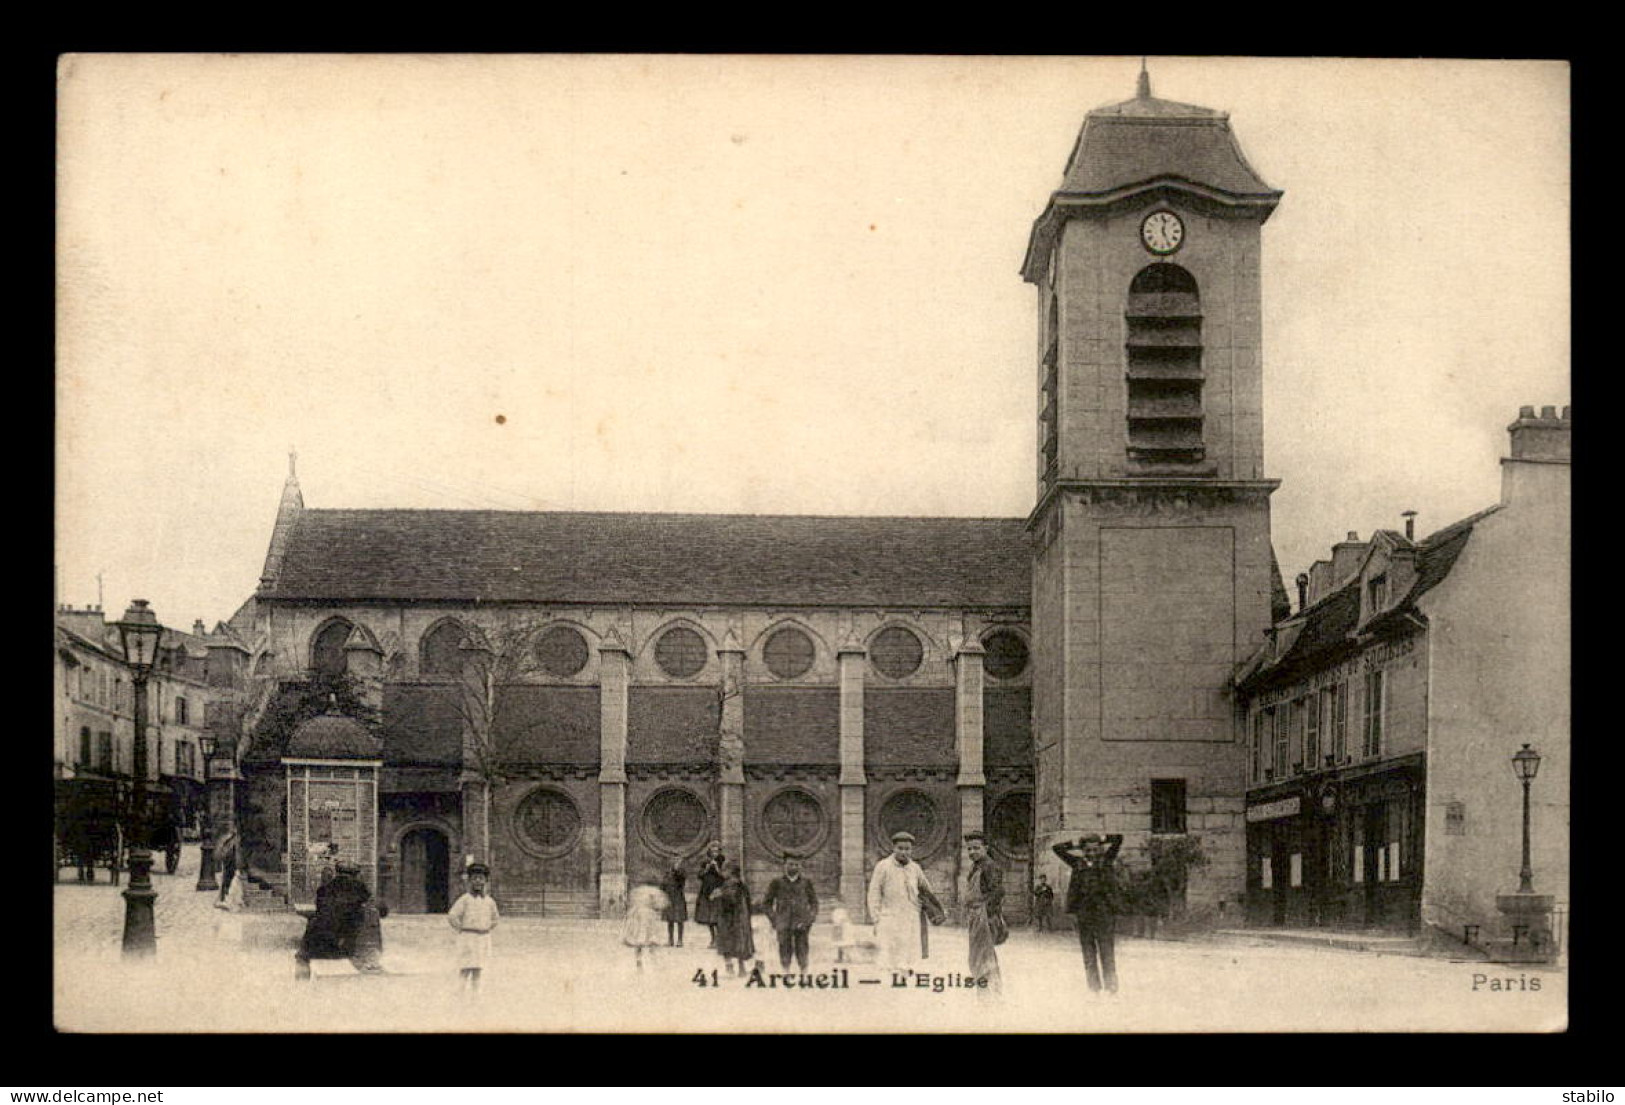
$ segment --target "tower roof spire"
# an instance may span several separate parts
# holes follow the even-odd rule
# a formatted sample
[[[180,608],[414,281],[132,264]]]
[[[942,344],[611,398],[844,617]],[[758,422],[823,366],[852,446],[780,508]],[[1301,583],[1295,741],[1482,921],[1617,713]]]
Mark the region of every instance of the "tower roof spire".
[[[1142,57],[1142,67],[1138,77],[1136,94],[1138,99],[1152,99],[1150,81],[1145,57]]]
[[[302,493],[296,475],[297,452],[290,447],[288,473],[279,504],[271,540],[261,578],[261,591],[273,588],[280,569],[281,562],[288,538],[304,508]]]

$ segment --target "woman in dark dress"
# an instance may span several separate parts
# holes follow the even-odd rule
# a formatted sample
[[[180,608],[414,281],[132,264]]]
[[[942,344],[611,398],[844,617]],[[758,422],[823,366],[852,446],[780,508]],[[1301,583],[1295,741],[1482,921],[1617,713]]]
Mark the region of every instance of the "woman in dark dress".
[[[682,868],[681,860],[673,863],[660,888],[668,900],[663,915],[667,928],[668,946],[682,947],[684,926],[688,918],[688,909],[685,894],[686,875]]]
[[[701,865],[699,888],[694,915],[695,922],[708,926],[711,938],[710,947],[715,948],[717,943],[717,907],[712,896],[725,880],[723,869],[725,861],[719,841],[711,841],[707,848],[707,853]]]
[[[356,942],[367,920],[365,907],[371,894],[360,878],[359,867],[350,863],[339,863],[329,879],[317,891],[315,912],[309,919],[296,956],[296,977],[309,978],[309,960],[352,958],[356,953]]]
[[[739,960],[738,973],[743,976],[747,973],[746,962],[754,957],[755,951],[751,927],[751,898],[742,879],[737,861],[727,861],[724,866],[724,882],[708,896],[716,909],[715,927],[716,937],[716,948],[724,959],[728,974],[734,974],[734,961]]]

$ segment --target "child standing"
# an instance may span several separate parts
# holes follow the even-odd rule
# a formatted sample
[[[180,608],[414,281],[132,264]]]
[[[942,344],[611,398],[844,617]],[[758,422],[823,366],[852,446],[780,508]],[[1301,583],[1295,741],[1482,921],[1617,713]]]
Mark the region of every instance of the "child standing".
[[[662,912],[667,906],[666,896],[660,889],[651,885],[640,885],[631,891],[622,937],[623,943],[635,949],[636,969],[640,972],[644,970],[644,957],[646,948],[652,960],[654,948],[659,945],[659,931],[662,921]]]
[[[491,953],[491,932],[499,921],[499,912],[495,902],[486,892],[490,871],[487,865],[477,862],[467,868],[468,890],[454,902],[448,914],[448,921],[458,933],[457,944],[460,972],[465,992],[478,992],[482,970]]]
[[[1035,927],[1040,931],[1049,931],[1052,927],[1051,921],[1054,898],[1054,891],[1048,884],[1046,875],[1041,873],[1036,876],[1036,884],[1032,889],[1033,903],[1032,915]]]
[[[751,926],[754,950],[753,972],[760,974],[764,969],[764,957],[768,950],[779,944],[771,918],[764,908],[758,912],[752,913]]]

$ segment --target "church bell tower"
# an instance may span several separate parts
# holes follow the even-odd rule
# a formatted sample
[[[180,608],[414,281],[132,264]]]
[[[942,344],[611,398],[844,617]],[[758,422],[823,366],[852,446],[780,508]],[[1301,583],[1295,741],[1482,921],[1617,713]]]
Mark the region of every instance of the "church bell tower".
[[[1186,904],[1197,910],[1236,904],[1243,888],[1245,763],[1229,685],[1235,667],[1257,646],[1271,623],[1273,567],[1268,498],[1279,482],[1263,478],[1260,247],[1262,227],[1281,197],[1248,165],[1223,112],[1154,98],[1143,70],[1137,97],[1089,112],[1058,189],[1033,226],[1022,274],[1039,292],[1039,379],[1038,500],[1029,522],[1033,538],[1034,733],[1037,777],[1035,844],[1040,865],[1054,864],[1048,846],[1084,833],[1123,833],[1125,860],[1144,860],[1159,838],[1198,837],[1209,864],[1190,875]]]

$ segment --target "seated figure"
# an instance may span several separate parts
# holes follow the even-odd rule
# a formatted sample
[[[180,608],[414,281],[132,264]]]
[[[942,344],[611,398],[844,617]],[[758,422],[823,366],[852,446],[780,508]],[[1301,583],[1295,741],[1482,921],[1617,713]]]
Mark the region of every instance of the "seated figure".
[[[371,894],[360,878],[359,866],[342,861],[335,867],[333,876],[317,890],[315,913],[308,919],[306,929],[296,955],[296,978],[310,978],[309,961],[313,959],[360,959],[356,966],[372,971],[381,951],[381,930],[377,926],[378,911],[371,901]]]

